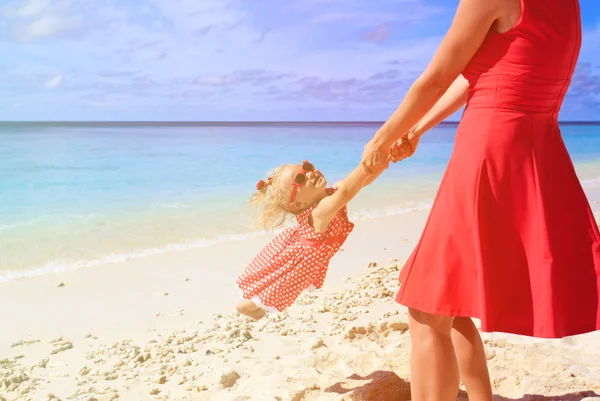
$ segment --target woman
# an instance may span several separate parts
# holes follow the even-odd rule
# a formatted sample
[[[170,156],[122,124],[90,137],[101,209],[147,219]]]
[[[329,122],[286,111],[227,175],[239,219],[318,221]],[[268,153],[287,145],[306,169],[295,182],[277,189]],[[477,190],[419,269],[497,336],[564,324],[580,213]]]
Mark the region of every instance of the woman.
[[[409,308],[410,330],[412,340],[411,383],[413,401],[456,400],[460,376],[472,401],[492,401],[492,393],[483,346],[471,317],[480,318],[482,331],[493,331],[547,338],[557,338],[600,330],[598,295],[600,291],[600,236],[590,208],[560,134],[557,117],[578,57],[581,40],[578,0],[461,0],[452,24],[430,64],[409,90],[400,106],[365,147],[363,161],[372,171],[387,167],[390,143],[407,136],[415,148],[421,135],[467,103],[456,136],[454,149],[422,236],[400,275],[401,286],[396,300]]]

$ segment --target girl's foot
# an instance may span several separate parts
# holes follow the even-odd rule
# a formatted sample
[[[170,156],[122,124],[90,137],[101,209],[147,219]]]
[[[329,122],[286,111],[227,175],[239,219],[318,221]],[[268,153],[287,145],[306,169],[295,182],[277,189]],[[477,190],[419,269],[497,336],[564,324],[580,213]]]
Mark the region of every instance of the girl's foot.
[[[239,313],[254,319],[259,320],[266,315],[266,311],[256,305],[253,301],[249,300],[242,300],[237,304],[236,309]]]

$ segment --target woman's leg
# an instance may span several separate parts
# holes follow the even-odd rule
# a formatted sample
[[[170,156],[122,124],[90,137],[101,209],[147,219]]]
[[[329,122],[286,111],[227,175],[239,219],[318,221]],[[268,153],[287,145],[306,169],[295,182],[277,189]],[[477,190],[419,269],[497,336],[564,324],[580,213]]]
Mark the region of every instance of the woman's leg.
[[[239,313],[252,318],[256,320],[260,320],[262,318],[266,315],[266,311],[256,305],[253,301],[244,299],[237,304],[236,309]]]
[[[409,323],[412,347],[411,356],[411,389],[412,401],[456,401],[459,387],[459,373],[458,364],[451,336],[453,317],[432,315],[409,308]]]
[[[471,318],[465,317],[456,317],[453,322],[452,329],[452,340],[457,358],[459,368],[460,376],[466,388],[468,395],[470,401],[493,401],[493,397],[486,357],[482,341],[478,331]]]

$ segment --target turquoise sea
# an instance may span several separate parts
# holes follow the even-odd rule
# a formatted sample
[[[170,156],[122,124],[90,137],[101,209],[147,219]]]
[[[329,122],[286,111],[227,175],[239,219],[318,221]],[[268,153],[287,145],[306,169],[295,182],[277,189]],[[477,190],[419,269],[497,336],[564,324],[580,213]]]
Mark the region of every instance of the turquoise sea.
[[[359,161],[363,147],[381,123],[272,123],[268,124],[216,123],[212,124],[96,123],[0,123],[0,282],[16,278],[90,266],[146,255],[212,245],[217,242],[241,240],[260,233],[259,229],[249,226],[247,200],[257,181],[271,168],[283,163],[298,163],[305,159],[312,161],[332,183],[344,177]],[[425,135],[415,157],[391,167],[375,184],[363,191],[349,207],[352,218],[356,220],[425,209],[430,206],[452,148],[456,124],[444,124]],[[564,124],[560,127],[586,192],[600,190],[600,124]]]

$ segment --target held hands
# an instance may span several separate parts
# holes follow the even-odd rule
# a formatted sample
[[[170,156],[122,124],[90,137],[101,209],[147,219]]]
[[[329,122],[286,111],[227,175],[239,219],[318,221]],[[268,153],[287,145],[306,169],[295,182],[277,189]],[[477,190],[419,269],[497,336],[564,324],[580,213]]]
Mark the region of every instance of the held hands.
[[[390,148],[389,161],[396,163],[405,159],[413,155],[416,149],[414,149],[409,141],[405,138],[401,138],[394,143]]]
[[[420,135],[411,130],[410,132],[387,148],[378,143],[374,139],[365,146],[361,163],[367,170],[370,174],[380,174],[389,167],[390,162],[396,163],[414,155],[420,139]]]
[[[394,143],[390,148],[390,153],[389,160],[395,163],[403,160],[414,155],[415,152],[420,140],[420,136],[413,131],[410,131],[405,137],[401,138]]]

